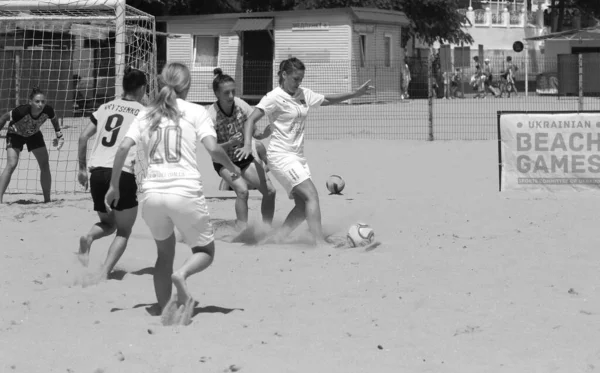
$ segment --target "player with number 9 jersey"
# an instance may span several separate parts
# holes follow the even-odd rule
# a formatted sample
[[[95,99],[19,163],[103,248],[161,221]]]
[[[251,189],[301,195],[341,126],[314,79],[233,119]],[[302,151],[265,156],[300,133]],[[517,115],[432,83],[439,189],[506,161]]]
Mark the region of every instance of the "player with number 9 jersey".
[[[144,109],[144,106],[137,101],[124,98],[121,98],[102,105],[99,108],[90,118],[91,122],[97,127],[97,132],[88,164],[91,170],[98,167],[111,168],[113,164],[116,150],[128,131],[131,124],[139,113]],[[134,174],[135,147],[129,154],[124,166],[123,171]]]
[[[125,250],[129,236],[136,219],[138,210],[137,183],[134,174],[133,162],[135,154],[132,150],[123,169],[120,181],[123,197],[114,208],[115,211],[107,211],[104,200],[110,186],[113,164],[118,148],[135,117],[144,108],[141,102],[146,92],[147,81],[145,73],[136,69],[128,69],[125,73],[123,79],[123,96],[100,106],[90,117],[90,123],[82,132],[79,139],[79,169],[77,177],[80,184],[87,189],[89,182],[94,209],[97,213],[100,221],[92,226],[89,232],[85,235],[80,237],[79,260],[84,266],[88,265],[91,246],[96,239],[109,235],[116,230],[115,237],[110,247],[107,258],[94,281],[106,279]],[[88,164],[86,157],[89,139],[96,134]]]

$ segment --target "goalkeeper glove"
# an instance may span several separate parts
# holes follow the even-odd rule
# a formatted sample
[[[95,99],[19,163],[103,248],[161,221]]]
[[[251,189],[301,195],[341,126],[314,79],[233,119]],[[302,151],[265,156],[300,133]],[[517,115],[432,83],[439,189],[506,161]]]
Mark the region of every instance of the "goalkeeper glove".
[[[56,137],[53,141],[53,146],[57,148],[57,150],[59,150],[63,147],[64,143],[64,137],[61,131],[59,130],[60,131],[56,131]]]

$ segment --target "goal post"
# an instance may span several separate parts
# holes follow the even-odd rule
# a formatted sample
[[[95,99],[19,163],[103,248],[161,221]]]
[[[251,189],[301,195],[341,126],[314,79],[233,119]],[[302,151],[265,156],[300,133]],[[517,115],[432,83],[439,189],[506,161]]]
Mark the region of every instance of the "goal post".
[[[42,126],[50,159],[52,178],[52,193],[80,191],[76,181],[78,136],[89,122],[88,116],[102,104],[122,95],[122,78],[127,67],[139,69],[147,73],[148,87],[146,100],[150,100],[156,91],[156,33],[154,17],[125,4],[125,0],[0,0],[0,116],[17,106],[28,103],[28,95],[35,86],[46,92],[47,103],[55,109],[63,128],[65,143],[61,151],[57,151],[50,145],[55,134],[49,121]],[[7,193],[40,193],[39,170],[36,159],[28,152],[22,151],[17,169],[13,175]],[[0,172],[6,165],[5,127],[0,133]]]

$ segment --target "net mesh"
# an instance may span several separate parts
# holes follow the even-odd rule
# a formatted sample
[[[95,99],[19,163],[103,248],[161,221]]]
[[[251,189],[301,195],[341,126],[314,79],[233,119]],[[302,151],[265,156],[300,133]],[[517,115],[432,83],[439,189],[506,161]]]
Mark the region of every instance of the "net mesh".
[[[69,1],[53,1],[50,8],[48,2],[30,1],[0,2],[0,112],[5,113],[20,105],[27,104],[30,93],[36,86],[46,94],[47,103],[53,107],[59,119],[66,142],[60,151],[55,150],[51,143],[55,136],[53,127],[48,122],[41,127],[49,154],[53,193],[80,191],[76,181],[78,142],[79,134],[89,122],[88,117],[101,105],[115,98],[121,84],[117,66],[119,60],[123,60],[123,68],[130,67],[145,71],[149,83],[146,101],[152,98],[156,88],[156,38],[154,17],[129,6],[125,10],[125,23],[121,28],[114,0],[73,0]],[[34,193],[42,191],[39,185],[39,167],[36,159],[25,147],[21,153],[19,162],[6,193]],[[3,141],[0,147],[0,168],[5,169],[7,162],[6,146]],[[120,49],[116,43],[124,32],[124,55],[116,56]],[[24,6],[38,3],[35,7]],[[4,129],[0,135],[6,137]]]

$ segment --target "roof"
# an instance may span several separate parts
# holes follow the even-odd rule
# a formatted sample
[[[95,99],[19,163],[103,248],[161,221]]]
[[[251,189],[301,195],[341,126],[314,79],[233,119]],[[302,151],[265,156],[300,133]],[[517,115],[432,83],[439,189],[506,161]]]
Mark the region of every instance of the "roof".
[[[595,26],[589,28],[570,30],[543,35],[527,38],[524,40],[532,41],[555,40],[600,40],[600,26]]]
[[[315,14],[320,15],[337,14],[344,13],[348,14],[354,22],[365,23],[394,24],[404,26],[408,26],[410,22],[407,16],[402,12],[397,11],[372,8],[365,8],[349,7],[347,8],[315,9],[309,10],[299,10],[266,12],[236,13],[209,14],[207,15],[195,15],[173,16],[156,17],[156,22],[163,22],[187,20],[194,20],[198,21],[220,19],[263,18],[294,15],[294,16],[313,15]]]
[[[232,30],[236,32],[243,31],[268,30],[272,29],[273,23],[273,18],[239,18],[234,26]]]

